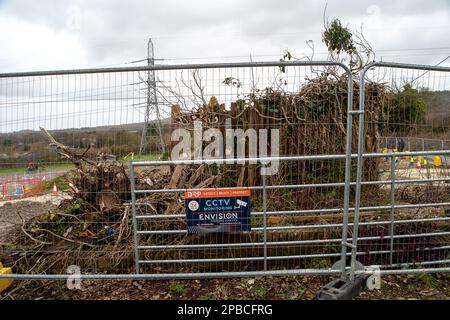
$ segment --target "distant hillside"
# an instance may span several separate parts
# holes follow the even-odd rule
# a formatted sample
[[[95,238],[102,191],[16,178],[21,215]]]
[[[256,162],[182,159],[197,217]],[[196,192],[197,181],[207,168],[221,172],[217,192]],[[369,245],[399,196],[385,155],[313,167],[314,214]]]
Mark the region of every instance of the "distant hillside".
[[[449,113],[450,111],[450,91],[437,91],[435,92],[424,92],[424,98],[427,103],[428,111],[428,113]]]
[[[439,91],[435,92],[424,92],[423,96],[427,106],[426,122],[426,126],[431,130],[430,134],[431,134],[442,139],[450,139],[450,91]]]
[[[84,150],[90,147],[89,153],[93,155],[99,152],[111,153],[120,156],[124,156],[132,152],[137,153],[139,149],[142,131],[143,127],[143,123],[128,124],[82,128],[71,128],[59,130],[49,130],[50,133],[60,142],[68,146]],[[23,130],[18,132],[6,133],[0,133],[0,162],[7,163],[26,162],[34,160],[59,161],[59,158],[48,147],[48,142],[44,135],[38,130]],[[162,122],[165,139],[169,139],[168,125],[171,121],[165,118]],[[150,141],[150,148],[156,146],[156,142]],[[156,135],[156,132],[150,132],[149,135]],[[156,130],[155,127],[150,126],[150,130]]]

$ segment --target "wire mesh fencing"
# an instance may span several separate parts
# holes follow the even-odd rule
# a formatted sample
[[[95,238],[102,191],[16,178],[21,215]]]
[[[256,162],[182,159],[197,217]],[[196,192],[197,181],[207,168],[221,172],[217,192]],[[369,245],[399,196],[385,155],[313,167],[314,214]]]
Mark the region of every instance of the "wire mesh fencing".
[[[341,257],[346,165],[346,130],[342,129],[352,97],[348,85],[352,78],[345,77],[345,69],[337,70],[334,64],[328,65],[319,63],[313,65],[306,63],[266,66],[251,63],[244,67],[220,68],[199,68],[178,74],[175,88],[165,88],[176,100],[170,102],[172,109],[171,123],[172,131],[185,130],[192,139],[189,144],[200,146],[201,155],[189,154],[186,158],[200,161],[183,164],[179,163],[138,161],[132,163],[136,188],[132,187],[134,210],[136,242],[135,252],[136,272],[151,274],[180,273],[202,276],[206,274],[247,274],[288,270],[299,273],[327,271]],[[189,190],[226,188],[230,190],[244,187],[251,189],[251,232],[191,234],[187,225],[183,193]],[[263,188],[263,177],[260,173],[262,156],[274,159],[305,154],[326,155],[321,158],[290,159],[280,162],[274,175],[267,177],[267,188]],[[146,171],[167,172],[166,185],[157,186],[143,182]],[[233,160],[222,165],[201,161],[209,158],[216,159],[254,158],[254,162],[245,160],[242,165]],[[316,76],[332,68],[337,75],[333,80]],[[320,214],[329,211],[335,214],[320,225]],[[213,141],[220,141],[212,154],[205,154]],[[207,136],[210,129],[218,130],[220,138]],[[265,130],[269,130],[265,141],[259,134]],[[333,153],[340,155],[334,158],[325,156]],[[169,149],[176,150],[176,141]],[[329,90],[323,90],[324,84]],[[201,137],[195,140],[196,134]]]
[[[126,225],[127,200],[131,199],[128,180],[123,163],[136,156],[154,156],[150,154],[139,155],[139,145],[147,104],[147,83],[143,80],[146,72],[138,71],[104,72],[100,70],[81,72],[72,70],[68,72],[44,72],[4,75],[0,78],[0,182],[15,187],[5,190],[0,201],[1,218],[4,225],[1,236],[2,247],[0,259],[17,273],[65,273],[68,266],[77,265],[89,272],[99,273],[109,269],[126,272],[130,263],[127,254],[133,250],[124,240],[129,236]],[[20,190],[25,181],[39,181],[42,188],[32,194]]]
[[[0,75],[0,218],[2,222],[0,259],[20,276],[63,276],[70,265],[78,265],[82,272],[102,279],[104,273],[116,278],[133,277],[161,278],[293,274],[337,274],[347,278],[347,268],[357,269],[357,260],[365,266],[378,265],[386,269],[448,267],[448,185],[449,133],[447,94],[449,84],[447,70],[383,66],[368,70],[362,77],[368,81],[358,84],[345,66],[334,62],[269,62],[75,70]],[[209,233],[190,233],[188,226],[185,192],[194,190],[243,189],[250,190],[251,210],[249,228],[238,231]],[[32,194],[24,192],[25,181],[39,181],[41,188]],[[275,168],[272,175],[261,175],[268,162]]]
[[[250,231],[243,232],[199,233],[190,233],[187,224],[194,221],[186,221],[184,194],[206,189],[186,188],[180,185],[175,189],[132,189],[137,198],[133,201],[136,224],[136,253],[137,271],[143,273],[176,273],[182,271],[192,273],[206,272],[211,273],[224,273],[278,270],[292,270],[301,274],[306,268],[310,274],[313,271],[327,270],[340,259],[342,246],[342,230],[347,227],[342,224],[342,200],[335,199],[335,204],[329,203],[328,207],[311,209],[305,206],[299,206],[291,192],[307,189],[334,190],[343,189],[345,182],[306,184],[272,184],[269,178],[261,184],[244,187],[251,191],[251,204]],[[168,165],[167,162],[148,161],[132,163],[132,168],[144,168]],[[238,190],[243,188],[231,184],[216,186],[209,190]],[[177,165],[189,165],[193,171],[201,169],[207,162],[195,166],[190,162],[178,162]],[[220,165],[208,164],[208,166],[218,166],[218,171],[229,170],[237,165],[228,164]],[[299,161],[295,156],[284,157],[282,162]],[[162,193],[168,202],[163,204],[159,201]],[[314,158],[303,157],[309,162],[316,162]],[[343,155],[332,161],[346,160]],[[220,169],[226,165],[227,169]]]
[[[356,183],[361,185],[355,197],[356,211],[353,244],[358,246],[352,250],[352,273],[357,269],[356,260],[365,265],[379,265],[386,269],[443,268],[449,269],[450,256],[449,245],[449,185],[450,177],[448,169],[449,150],[447,143],[450,131],[448,98],[450,86],[450,68],[389,63],[374,63],[365,68],[361,74],[361,88],[360,105],[364,106],[366,101],[370,101],[370,89],[366,84],[373,83],[381,83],[385,91],[383,107],[377,122],[361,117],[361,130],[373,126],[378,126],[384,138],[377,155],[368,151],[364,151],[364,137],[359,137],[358,161],[360,165],[370,157],[379,157],[381,162],[378,168],[377,181],[385,181],[380,186],[376,196],[368,196],[364,190],[368,181],[363,177],[357,178]],[[373,217],[390,221],[390,223],[369,230],[366,226]],[[375,205],[383,207],[387,209],[363,213],[360,208]],[[363,255],[376,250],[381,252],[371,256]]]
[[[22,206],[4,217],[16,227],[2,235],[2,259],[19,274],[63,274],[69,265],[78,265],[84,273],[130,274],[134,272],[136,246],[153,246],[140,258],[147,268],[142,273],[168,273],[285,270],[305,269],[326,271],[341,256],[345,185],[347,140],[345,124],[352,99],[346,68],[332,62],[290,63],[253,63],[80,70],[11,74],[1,75],[1,111],[2,179],[18,184],[20,179],[40,179],[45,186],[40,195],[13,193],[2,202],[2,208]],[[173,131],[183,129],[191,133],[199,120],[205,132],[209,129],[243,131],[244,147],[237,146],[231,157],[267,157],[338,154],[337,158],[318,158],[280,162],[279,172],[267,178],[266,210],[271,216],[261,217],[262,200],[260,163],[212,165],[141,167],[130,172],[129,161],[166,160],[171,154],[162,152],[158,143],[161,138],[169,151],[176,146],[170,138]],[[152,193],[152,197],[139,194],[135,203],[131,191],[133,182],[138,188],[169,190],[195,188],[252,187],[253,231],[227,234],[191,235],[185,232],[185,214],[179,194]],[[132,206],[139,206],[144,216],[154,215],[141,231],[132,228]],[[329,221],[318,219],[322,209],[333,214]],[[213,157],[225,157],[226,150],[214,150]],[[260,142],[262,129],[269,129],[264,144]],[[207,138],[191,142],[206,146]],[[133,237],[138,234],[143,243],[135,243]],[[323,73],[333,74],[328,78],[320,78]],[[131,172],[136,174],[136,179],[129,180]],[[261,237],[265,238],[265,250],[261,244]],[[290,184],[290,192],[282,191]],[[142,148],[143,135],[147,144]],[[149,99],[149,91],[156,94]]]

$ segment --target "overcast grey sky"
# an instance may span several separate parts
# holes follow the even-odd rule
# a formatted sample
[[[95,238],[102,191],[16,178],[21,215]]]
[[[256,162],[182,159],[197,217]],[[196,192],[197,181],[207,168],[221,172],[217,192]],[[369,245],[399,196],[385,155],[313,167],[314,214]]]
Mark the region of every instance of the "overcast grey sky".
[[[256,60],[278,60],[287,48],[298,56],[309,53],[304,41],[313,39],[317,53],[316,58],[325,58],[321,35],[323,27],[323,9],[328,1],[327,13],[330,18],[338,17],[351,28],[359,28],[362,24],[365,35],[375,49],[378,59],[419,63],[435,64],[450,54],[450,0],[425,1],[421,0],[301,0],[271,0],[211,1],[201,0],[179,1],[173,0],[129,1],[117,0],[75,0],[71,1],[49,0],[32,1],[18,0],[0,0],[0,72],[123,65],[128,62],[146,57],[146,39],[151,36],[154,40],[156,57],[168,59],[158,63],[173,63],[210,61],[235,60],[247,60],[250,52]]]

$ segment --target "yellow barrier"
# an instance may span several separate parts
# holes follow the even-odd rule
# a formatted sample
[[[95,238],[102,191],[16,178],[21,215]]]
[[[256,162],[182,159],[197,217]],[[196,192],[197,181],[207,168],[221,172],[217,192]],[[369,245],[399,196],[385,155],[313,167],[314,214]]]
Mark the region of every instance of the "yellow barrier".
[[[6,289],[12,284],[12,280],[8,279],[0,279],[0,292],[4,291]],[[12,269],[10,268],[3,267],[2,263],[0,261],[0,274],[4,275],[7,274],[12,274]]]

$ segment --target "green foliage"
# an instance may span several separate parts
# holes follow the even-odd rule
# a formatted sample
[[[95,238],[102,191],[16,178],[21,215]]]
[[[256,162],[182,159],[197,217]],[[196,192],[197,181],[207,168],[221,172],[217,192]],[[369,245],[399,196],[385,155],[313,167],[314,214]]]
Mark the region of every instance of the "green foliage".
[[[299,286],[298,288],[297,286],[297,290],[300,295],[302,295],[306,292],[307,288],[303,286]]]
[[[392,132],[400,131],[403,132],[409,132],[414,126],[414,125],[422,123],[425,119],[427,109],[427,105],[421,94],[418,90],[413,88],[407,83],[400,92],[392,94],[389,98],[388,103],[385,104],[384,111],[384,117],[387,124],[387,129]]]
[[[285,55],[284,53],[283,58],[284,60],[288,59],[286,60],[290,60],[292,59],[292,55],[290,51],[286,50]]]
[[[432,274],[424,273],[422,274],[420,274],[418,278],[429,288],[436,288],[438,285],[438,281]]]
[[[262,296],[266,294],[268,291],[267,287],[266,287],[263,285],[256,285],[252,287],[251,290],[252,291],[258,295]]]
[[[279,111],[279,105],[278,103],[273,101],[269,101],[267,107],[269,112],[272,113],[278,113]]]
[[[291,137],[292,137],[294,130],[293,131],[293,126],[290,126],[286,127],[285,133],[286,137],[290,138]]]
[[[8,147],[12,146],[12,140],[10,139],[4,139],[2,143],[4,147]]]
[[[53,179],[45,181],[44,184],[44,189],[45,191],[49,191],[53,189],[53,185],[56,184],[58,190],[66,190],[69,188],[69,184],[68,183],[64,178],[63,176],[58,176]]]
[[[147,154],[139,154],[129,153],[129,154],[121,158],[120,157],[120,161],[127,162],[133,160],[156,160],[160,158],[164,160],[166,155],[166,154],[151,153]],[[166,153],[168,153],[167,150]]]
[[[188,292],[189,290],[189,288],[188,288],[182,284],[173,282],[169,285],[169,291],[176,294],[184,294]]]
[[[326,269],[331,267],[331,263],[329,259],[319,258],[314,258],[309,261],[306,262],[305,265],[306,268],[315,269]]]
[[[241,86],[241,82],[237,79],[233,77],[228,77],[224,79],[222,83],[229,86],[234,86],[238,88],[242,87]]]
[[[280,62],[290,61],[293,57],[290,51],[286,50],[284,55],[283,56],[281,60],[280,58]],[[281,72],[285,73],[285,67],[283,66],[281,66],[279,67]]]
[[[125,130],[119,130],[115,132],[99,132],[91,139],[95,139],[95,152],[102,152],[109,153],[113,154],[117,156],[124,156],[131,152],[136,151],[140,143],[140,133],[129,132]],[[151,123],[147,129],[147,135],[152,136],[157,135],[157,128],[155,123]]]
[[[165,151],[161,156],[161,160],[168,160],[170,156],[170,152],[169,151]]]
[[[345,52],[349,54],[353,54],[357,51],[352,38],[352,34],[348,28],[343,27],[339,19],[334,19],[331,23],[329,27],[324,31],[322,40],[326,45],[329,51],[338,53]]]
[[[210,100],[208,104],[209,109],[210,108],[214,108],[217,105],[219,105],[218,99],[214,96],[211,96]]]
[[[211,96],[210,100],[207,107],[215,112],[220,112],[220,105],[218,100],[215,96]]]
[[[310,101],[307,105],[308,109],[309,109],[311,114],[317,116],[325,114],[326,110],[325,105],[320,101]]]
[[[207,293],[205,294],[204,294],[198,297],[200,298],[197,299],[202,300],[214,300],[215,298],[213,293]]]
[[[82,207],[84,202],[82,199],[78,198],[68,207],[66,211],[70,214],[75,215],[81,212],[82,211]]]

